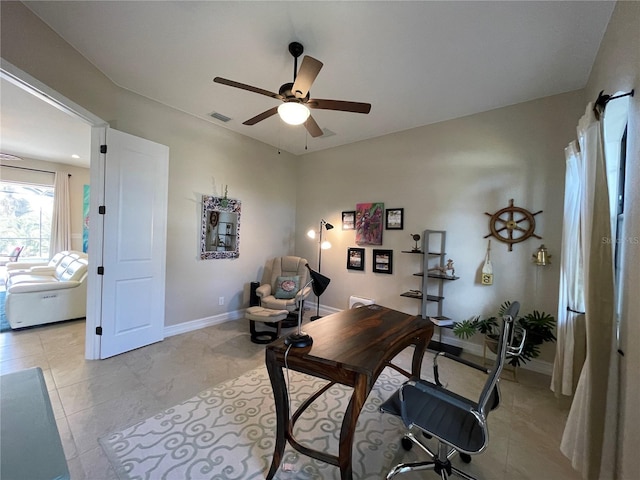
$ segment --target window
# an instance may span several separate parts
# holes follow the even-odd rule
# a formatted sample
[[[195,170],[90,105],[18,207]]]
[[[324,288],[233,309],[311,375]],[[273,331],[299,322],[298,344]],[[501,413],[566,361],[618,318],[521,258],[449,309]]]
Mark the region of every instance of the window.
[[[619,341],[622,301],[623,280],[622,271],[626,245],[631,239],[625,238],[624,225],[625,179],[626,160],[628,105],[628,96],[608,103],[606,109],[603,123],[605,159],[611,218],[611,240],[614,259],[614,274],[616,293],[616,335]],[[616,95],[622,94],[619,91]]]
[[[48,259],[54,199],[54,186],[0,181],[0,251],[6,252],[11,250],[16,246],[25,246],[20,258],[27,257]]]

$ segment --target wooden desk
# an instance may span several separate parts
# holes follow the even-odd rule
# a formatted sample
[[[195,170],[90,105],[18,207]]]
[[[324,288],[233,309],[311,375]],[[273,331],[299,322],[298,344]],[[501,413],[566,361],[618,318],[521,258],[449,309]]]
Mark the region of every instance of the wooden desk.
[[[266,347],[266,363],[274,394],[277,420],[276,439],[273,459],[266,479],[272,479],[280,466],[287,441],[300,453],[340,467],[341,479],[352,479],[352,444],[359,414],[378,376],[387,365],[408,376],[419,376],[424,352],[433,332],[433,324],[427,319],[406,314],[376,305],[342,311],[305,325],[304,331],[313,337],[313,345],[305,348],[291,348],[287,356],[287,364],[290,369],[327,380],[331,382],[306,400],[291,417],[283,368],[287,348],[282,337]],[[295,422],[307,407],[335,383],[353,387],[353,393],[344,415],[339,438],[339,451],[337,456],[309,448],[298,442],[293,434]],[[395,356],[410,345],[415,345],[410,373],[390,363]]]

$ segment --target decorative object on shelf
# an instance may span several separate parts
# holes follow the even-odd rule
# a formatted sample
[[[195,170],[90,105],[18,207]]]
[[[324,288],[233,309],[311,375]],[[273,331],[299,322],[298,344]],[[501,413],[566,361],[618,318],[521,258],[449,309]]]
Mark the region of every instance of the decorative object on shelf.
[[[318,236],[318,273],[322,272],[321,271],[321,266],[322,250],[325,250],[331,248],[331,243],[327,241],[323,241],[323,226],[327,231],[334,228],[333,225],[327,222],[323,219],[321,219],[319,228],[318,233],[311,229],[307,233],[307,237],[314,239]],[[319,295],[315,295],[317,296],[316,309],[316,315],[311,317],[311,321],[316,320],[321,317],[319,314]]]
[[[342,230],[355,230],[355,222],[356,212],[354,211],[343,211],[342,214]]]
[[[551,264],[551,259],[552,255],[549,254],[547,249],[544,244],[541,244],[537,251],[532,255],[534,263],[538,266],[545,266]]]
[[[451,277],[451,278],[455,277],[455,272],[454,263],[452,259],[448,259],[445,265],[443,266],[436,266],[428,269],[429,272],[435,271],[440,272],[441,275],[447,277]],[[450,274],[447,272],[451,272]]]
[[[412,250],[412,252],[421,252],[418,242],[422,239],[421,238],[420,234],[411,234],[412,239],[415,241],[415,245]]]
[[[356,209],[356,236],[355,243],[358,245],[382,245],[383,221],[384,203],[365,203],[357,204]]]
[[[429,320],[433,323],[438,326],[449,326],[454,324],[453,320],[447,317],[441,316],[443,317],[436,316],[432,316],[434,317],[429,317]]]
[[[555,327],[555,318],[549,314],[535,310],[529,313],[518,317],[517,322],[526,332],[526,336],[522,352],[508,361],[510,365],[517,367],[539,356],[541,345],[546,342],[555,342],[556,338],[553,332]],[[486,346],[491,350],[496,348],[499,325],[498,319],[502,317],[512,303],[507,301],[500,306],[497,317],[493,316],[486,318],[478,316],[456,323],[452,331],[458,338],[467,339],[478,333],[485,335]],[[519,335],[516,329],[515,336]]]
[[[354,270],[364,270],[365,264],[365,248],[347,248],[347,269]]]
[[[301,330],[302,316],[302,308],[301,304],[298,308],[298,320],[297,331],[288,335],[283,342],[287,345],[290,345],[295,348],[301,348],[309,346],[313,344],[313,338]],[[323,294],[330,282],[329,278],[311,269],[308,264],[305,265],[309,271],[310,279],[300,290],[301,291],[310,285],[311,285],[314,293],[318,298]]]
[[[514,200],[510,199],[508,206],[499,210],[493,214],[486,212],[484,213],[490,217],[489,223],[490,233],[483,237],[486,238],[493,236],[499,240],[509,245],[509,251],[512,251],[513,244],[524,241],[532,236],[539,239],[543,238],[534,233],[536,224],[534,217],[542,212],[542,210],[532,213],[521,207],[514,206]]]
[[[389,250],[373,249],[373,272],[378,273],[392,274],[393,268],[393,251]]]
[[[493,285],[493,276],[492,265],[490,256],[491,244],[490,238],[488,241],[488,245],[484,263],[482,270],[481,277],[481,285]]]
[[[392,209],[386,209],[386,219],[385,228],[388,230],[403,230],[403,208],[394,208]]]
[[[201,246],[200,259],[215,259],[238,258],[239,254],[241,202],[233,199],[203,195],[202,201]]]

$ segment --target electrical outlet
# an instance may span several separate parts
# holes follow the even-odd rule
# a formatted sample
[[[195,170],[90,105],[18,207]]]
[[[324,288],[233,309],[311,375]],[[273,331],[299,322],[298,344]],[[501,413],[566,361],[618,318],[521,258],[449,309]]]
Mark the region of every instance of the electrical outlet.
[[[220,306],[224,305],[224,297],[222,296],[220,297],[219,298],[219,304]]]

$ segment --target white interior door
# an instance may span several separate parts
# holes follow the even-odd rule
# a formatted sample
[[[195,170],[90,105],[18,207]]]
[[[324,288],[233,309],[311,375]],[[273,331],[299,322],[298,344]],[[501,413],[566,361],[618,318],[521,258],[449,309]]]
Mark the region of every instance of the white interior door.
[[[100,341],[100,358],[106,358],[162,340],[164,336],[166,237],[169,147],[108,128],[106,135],[107,152],[104,156],[104,200],[102,262],[98,266],[103,266],[100,324],[102,330]]]

